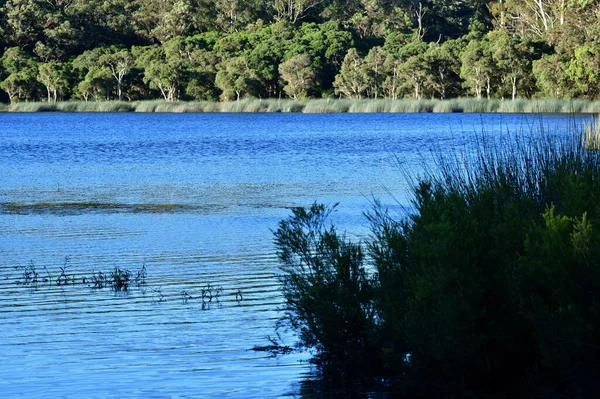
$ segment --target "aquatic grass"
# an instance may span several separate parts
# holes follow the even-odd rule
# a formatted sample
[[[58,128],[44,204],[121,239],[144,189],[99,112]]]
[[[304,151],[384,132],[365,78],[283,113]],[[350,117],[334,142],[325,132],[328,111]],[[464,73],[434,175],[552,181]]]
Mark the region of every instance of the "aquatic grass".
[[[442,100],[435,101],[432,112],[437,113],[460,113],[465,112],[463,108],[459,106],[458,102],[454,99],[449,99],[451,100],[446,100],[442,101]]]
[[[53,112],[57,110],[55,104],[44,102],[18,102],[20,103],[11,104],[7,107],[9,112],[27,113],[40,112]]]
[[[64,262],[63,266],[59,267],[61,272],[60,274],[56,280],[56,284],[60,286],[61,285],[67,285],[70,279],[74,285],[75,281],[75,277],[69,275],[68,271],[70,258],[69,256],[66,256]]]
[[[115,101],[93,102],[76,101],[51,103],[43,102],[27,102],[8,105],[0,104],[0,111],[19,112],[132,112],[191,113],[214,112],[245,113],[281,112],[290,113],[311,113],[316,114],[339,113],[454,113],[458,112],[471,113],[571,113],[575,114],[600,113],[600,101],[592,101],[581,99],[555,99],[551,98],[506,100],[494,99],[458,98],[444,100],[432,99],[369,99],[327,98],[325,99],[245,99],[230,102],[190,101],[168,102],[161,100],[134,102]]]
[[[255,99],[241,99],[243,100],[221,103],[221,112],[232,113],[260,113],[267,112],[269,108],[269,100]]]
[[[302,112],[305,113],[319,114],[336,113],[347,113],[354,100],[346,99],[318,99],[307,101]]]
[[[158,100],[154,101],[143,101],[136,103],[136,105],[135,112],[150,113],[155,111],[158,105],[164,103],[164,101]]]
[[[584,126],[585,133],[584,136],[584,144],[586,149],[596,151],[600,151],[600,115],[590,124]]]
[[[21,283],[25,285],[32,285],[36,288],[39,281],[40,276],[33,261],[30,261],[28,265],[23,268],[22,279]]]
[[[117,292],[120,291],[126,291],[128,290],[131,278],[131,272],[126,269],[115,268],[111,271],[110,276],[110,285],[113,290]]]
[[[288,102],[284,102],[281,108],[281,112],[296,113],[302,113],[304,110],[306,106],[306,102],[296,101],[292,101]]]

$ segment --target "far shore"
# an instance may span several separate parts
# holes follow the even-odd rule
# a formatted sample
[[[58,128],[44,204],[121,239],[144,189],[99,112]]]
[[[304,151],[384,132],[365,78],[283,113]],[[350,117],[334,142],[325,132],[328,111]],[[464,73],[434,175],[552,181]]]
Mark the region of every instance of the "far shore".
[[[498,113],[552,113],[575,114],[600,114],[600,101],[592,101],[580,99],[556,99],[550,98],[505,100],[493,99],[457,98],[445,100],[422,99],[418,100],[406,99],[395,100],[379,99],[248,99],[229,102],[212,102],[208,101],[190,102],[142,101],[131,102],[119,101],[69,101],[53,103],[49,102],[21,102],[13,104],[0,104],[0,111],[9,112],[145,112],[184,113],[219,112],[242,113],[271,112],[324,114],[329,113]]]

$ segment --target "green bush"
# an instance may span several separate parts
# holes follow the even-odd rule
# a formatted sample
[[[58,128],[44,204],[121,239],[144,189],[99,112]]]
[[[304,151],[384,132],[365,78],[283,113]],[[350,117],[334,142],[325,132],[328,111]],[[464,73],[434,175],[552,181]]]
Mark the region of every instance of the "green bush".
[[[332,226],[325,227],[326,208],[315,206],[308,211],[295,209],[292,217],[281,224],[275,239],[284,263],[282,279],[287,313],[282,322],[300,333],[301,343],[329,357],[330,362],[348,365],[348,359],[355,359],[354,366],[364,369],[364,364],[377,365],[369,368],[389,377],[393,387],[404,394],[439,397],[480,396],[502,393],[511,397],[558,394],[568,397],[597,389],[597,360],[600,356],[600,181],[600,152],[586,150],[582,137],[563,138],[546,136],[529,139],[521,138],[500,143],[488,138],[479,138],[479,150],[463,159],[439,155],[438,167],[414,185],[414,212],[399,221],[377,205],[368,217],[372,227],[372,240],[366,245],[369,255],[363,258],[361,246],[342,239]],[[365,264],[372,264],[373,272],[367,274]]]
[[[332,208],[315,204],[310,209],[298,208],[293,209],[293,215],[280,223],[275,235],[276,243],[279,250],[278,255],[282,263],[281,269],[283,273],[280,277],[286,302],[282,323],[291,326],[298,334],[300,347],[317,348],[321,362],[332,362],[340,366],[346,367],[359,363],[364,366],[377,357],[372,356],[374,347],[371,340],[375,324],[375,315],[373,306],[374,292],[374,284],[368,276],[364,266],[364,255],[361,246],[350,242],[338,234],[332,226],[327,226],[327,220]]]

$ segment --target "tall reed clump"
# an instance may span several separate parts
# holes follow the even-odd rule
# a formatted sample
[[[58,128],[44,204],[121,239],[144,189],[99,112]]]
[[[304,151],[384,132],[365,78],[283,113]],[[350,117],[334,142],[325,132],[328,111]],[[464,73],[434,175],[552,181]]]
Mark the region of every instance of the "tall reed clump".
[[[600,151],[600,117],[596,117],[596,119],[590,124],[585,126],[584,129],[585,131],[584,142],[586,149],[596,151]]]
[[[25,112],[23,113],[32,112],[51,112],[56,111],[56,105],[51,103],[43,102],[21,102],[17,103],[8,105],[8,111],[13,112]]]
[[[372,240],[363,244],[350,242],[328,222],[329,208],[315,205],[309,209],[295,209],[289,218],[281,222],[274,238],[282,264],[280,279],[285,299],[284,315],[279,323],[298,332],[301,346],[316,349],[317,361],[324,369],[334,365],[344,370],[357,370],[356,375],[386,378],[391,391],[410,397],[498,397],[521,397],[591,395],[598,392],[598,359],[600,355],[600,184],[600,151],[588,151],[581,136],[539,135],[519,137],[501,142],[491,137],[478,136],[476,151],[454,156],[438,155],[437,167],[413,183],[414,211],[404,218],[395,217],[377,205],[368,217],[372,230]]]

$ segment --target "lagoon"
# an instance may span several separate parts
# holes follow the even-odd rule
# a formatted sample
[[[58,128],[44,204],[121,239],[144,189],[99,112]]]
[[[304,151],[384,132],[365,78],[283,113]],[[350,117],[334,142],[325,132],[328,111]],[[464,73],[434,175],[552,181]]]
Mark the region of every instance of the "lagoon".
[[[474,134],[484,131],[494,138],[509,133],[536,134],[541,126],[559,135],[588,120],[590,116],[493,114],[144,114],[47,113],[41,114],[0,114],[0,350],[5,356],[0,368],[0,389],[4,397],[182,397],[258,398],[297,397],[309,391],[314,375],[305,353],[274,358],[251,348],[269,343],[282,299],[276,277],[278,266],[271,233],[293,206],[306,206],[314,202],[341,203],[333,219],[354,239],[368,239],[368,230],[363,215],[377,198],[398,215],[410,208],[408,184],[400,171],[419,176],[424,164],[434,164],[434,151],[457,154],[468,150]],[[94,288],[85,277],[119,268],[135,272],[143,267],[147,272],[145,283],[123,292]],[[24,272],[33,266],[41,278],[34,284],[25,280]],[[210,285],[220,295],[209,303],[201,295]],[[58,285],[55,280],[65,271],[73,283]],[[283,343],[293,345],[294,337],[282,331]]]

